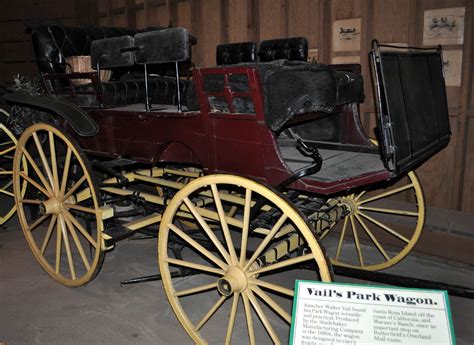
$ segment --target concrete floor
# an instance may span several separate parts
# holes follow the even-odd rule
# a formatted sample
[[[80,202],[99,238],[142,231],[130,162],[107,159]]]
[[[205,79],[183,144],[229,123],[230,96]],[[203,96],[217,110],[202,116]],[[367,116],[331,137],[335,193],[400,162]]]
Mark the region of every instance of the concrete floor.
[[[157,273],[156,250],[156,240],[122,241],[115,250],[107,254],[103,267],[97,277],[86,286],[78,288],[66,288],[53,281],[40,267],[33,257],[15,218],[0,233],[0,343],[5,341],[8,345],[37,344],[60,345],[68,344],[192,344],[191,340],[179,323],[169,305],[160,282],[151,282],[134,285],[120,286],[120,280],[138,276]],[[474,267],[462,267],[423,256],[411,255],[401,263],[386,272],[474,287]],[[474,345],[474,300],[454,297],[450,297],[454,326],[458,345]],[[310,272],[306,271],[296,272],[299,278],[311,279]],[[242,339],[246,344],[247,333],[235,334],[233,339]],[[335,280],[339,282],[356,282],[352,279],[336,276]],[[201,300],[195,300],[194,307],[197,311],[202,310]],[[259,344],[264,344],[267,340],[257,339]],[[178,279],[198,279],[198,276]]]

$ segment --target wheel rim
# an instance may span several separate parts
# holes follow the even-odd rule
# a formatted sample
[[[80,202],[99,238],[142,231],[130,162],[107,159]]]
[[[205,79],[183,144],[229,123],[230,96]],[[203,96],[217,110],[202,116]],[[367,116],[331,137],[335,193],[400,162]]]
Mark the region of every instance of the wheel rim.
[[[17,141],[12,132],[0,121],[0,204],[3,206],[0,214],[0,225],[1,225],[8,221],[14,214],[16,210],[16,206],[14,198],[13,187],[13,164],[14,152],[16,147]],[[8,118],[9,114],[4,110],[0,108],[0,118]]]
[[[48,124],[35,124],[27,129],[19,139],[15,154],[13,176],[15,199],[20,223],[30,248],[38,261],[51,277],[62,284],[69,286],[80,286],[91,280],[97,272],[103,259],[103,253],[101,249],[101,233],[102,225],[99,215],[98,193],[91,176],[87,160],[75,142],[60,130]],[[20,166],[21,161],[27,161],[28,172]],[[22,196],[19,189],[26,183],[26,191]]]
[[[407,182],[403,179],[399,182],[387,188],[373,191],[363,190],[340,198],[340,202],[351,212],[333,228],[322,232],[321,239],[326,243],[332,239],[333,246],[328,255],[334,265],[345,266],[375,271],[390,267],[401,261],[413,248],[421,235],[425,218],[425,205],[421,185],[415,173],[411,170],[407,175]]]
[[[159,232],[158,253],[160,270],[166,294],[177,317],[195,343],[232,343],[233,328],[240,328],[248,334],[248,343],[255,344],[256,335],[262,333],[271,343],[284,343],[281,330],[287,337],[291,318],[291,306],[294,282],[288,281],[289,287],[282,286],[277,278],[281,276],[282,271],[287,271],[299,263],[311,264],[318,271],[321,281],[331,281],[331,274],[323,251],[314,236],[308,224],[302,217],[282,196],[258,183],[244,178],[230,175],[209,175],[195,180],[179,191],[169,204],[163,216]],[[185,279],[174,285],[170,272],[178,267],[199,271],[199,275],[192,279]],[[185,247],[183,251],[190,258],[172,258],[167,251],[172,242],[171,237],[178,238]],[[272,262],[272,254],[280,256],[283,242],[288,248],[292,246],[307,249]],[[181,217],[196,224],[189,232],[180,222]],[[256,227],[255,218],[262,220],[265,214],[274,217],[266,224],[261,224]],[[264,200],[262,210],[255,213],[251,210],[256,201]],[[212,335],[209,325],[216,322],[222,324],[222,334],[216,334],[216,327],[212,327]],[[200,313],[189,304],[196,297],[200,303]],[[236,213],[234,205],[240,207]],[[238,343],[246,342],[239,338]],[[264,234],[255,235],[257,231]]]

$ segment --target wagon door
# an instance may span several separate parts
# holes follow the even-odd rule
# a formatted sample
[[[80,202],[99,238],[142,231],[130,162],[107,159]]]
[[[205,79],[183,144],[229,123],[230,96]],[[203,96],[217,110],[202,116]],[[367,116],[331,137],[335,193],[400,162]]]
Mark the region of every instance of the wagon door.
[[[381,47],[374,41],[374,48],[371,54],[375,79],[375,87],[377,102],[377,129],[383,157],[386,167],[397,174],[410,169],[426,160],[448,144],[451,133],[450,129],[444,79],[442,71],[442,58],[440,50],[407,49],[392,51],[381,51]]]
[[[195,70],[194,75],[197,94],[202,112],[206,123],[206,132],[209,160],[209,171],[214,172],[222,172],[240,174],[248,176],[263,178],[265,175],[260,135],[261,108],[259,112],[258,109],[262,105],[257,92],[256,73],[254,69],[246,67],[224,67],[220,68],[208,68]]]

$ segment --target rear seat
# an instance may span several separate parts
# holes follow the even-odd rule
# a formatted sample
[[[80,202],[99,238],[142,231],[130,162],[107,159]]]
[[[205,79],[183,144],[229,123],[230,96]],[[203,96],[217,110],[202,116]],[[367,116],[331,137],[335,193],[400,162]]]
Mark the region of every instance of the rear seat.
[[[91,41],[107,38],[118,37],[128,35],[133,36],[137,33],[166,29],[162,27],[152,27],[141,30],[126,28],[119,28],[96,26],[65,26],[59,22],[42,22],[28,27],[27,32],[31,34],[34,53],[40,73],[51,74],[65,73],[65,67],[66,58],[72,56],[91,55]],[[113,69],[112,80],[102,83],[103,93],[103,100],[106,106],[118,106],[136,103],[143,103],[145,98],[143,70],[142,66],[134,66],[126,69],[121,68]],[[155,103],[176,105],[175,82],[172,77],[152,76],[149,81],[151,101]],[[163,75],[174,75],[174,64],[157,66],[152,66],[151,72]],[[94,105],[96,101],[95,96],[79,95],[79,105],[84,106]],[[92,83],[74,87],[79,90],[93,91]],[[183,93],[187,88],[189,81],[182,81],[180,86]],[[194,45],[197,41],[195,37],[190,34],[190,44]],[[56,81],[55,85],[58,87],[67,86]]]

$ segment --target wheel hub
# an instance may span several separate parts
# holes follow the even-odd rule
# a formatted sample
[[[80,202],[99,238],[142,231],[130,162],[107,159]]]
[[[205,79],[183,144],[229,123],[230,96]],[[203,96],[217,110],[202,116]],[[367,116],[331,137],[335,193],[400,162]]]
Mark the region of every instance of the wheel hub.
[[[57,214],[61,213],[62,209],[62,203],[55,197],[53,197],[48,200],[41,203],[39,207],[40,207],[40,212],[44,214]]]
[[[224,276],[218,280],[217,284],[218,290],[223,296],[229,296],[237,292],[241,292],[246,289],[248,284],[248,280],[246,275],[240,268],[236,267],[230,267]]]
[[[353,215],[357,212],[358,208],[358,202],[355,200],[353,195],[346,197],[341,200],[341,204],[347,208],[350,212],[349,215]]]

